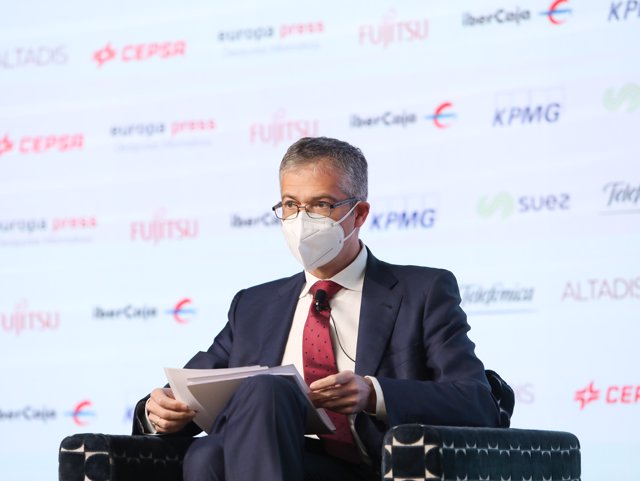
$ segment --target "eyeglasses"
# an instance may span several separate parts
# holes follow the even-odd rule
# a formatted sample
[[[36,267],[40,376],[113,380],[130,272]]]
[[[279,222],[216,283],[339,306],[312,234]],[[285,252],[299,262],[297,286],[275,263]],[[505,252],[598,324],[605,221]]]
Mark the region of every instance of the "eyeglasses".
[[[332,210],[341,206],[356,202],[359,200],[354,197],[331,204],[325,201],[317,201],[306,205],[302,205],[290,200],[284,202],[280,202],[273,206],[272,209],[277,218],[283,220],[291,220],[296,218],[302,208],[311,219],[319,219],[331,216]]]

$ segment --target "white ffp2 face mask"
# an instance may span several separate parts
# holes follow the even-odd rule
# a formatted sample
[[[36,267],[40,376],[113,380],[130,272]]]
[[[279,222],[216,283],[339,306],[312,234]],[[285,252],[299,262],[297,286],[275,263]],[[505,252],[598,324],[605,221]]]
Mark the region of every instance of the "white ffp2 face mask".
[[[344,237],[344,232],[340,224],[351,214],[359,202],[358,202],[339,220],[334,220],[328,217],[317,219],[310,218],[305,212],[299,212],[295,219],[282,221],[282,228],[285,239],[293,255],[303,266],[306,271],[312,271],[326,264],[335,259],[343,247],[344,242],[355,232],[355,228],[348,236]]]

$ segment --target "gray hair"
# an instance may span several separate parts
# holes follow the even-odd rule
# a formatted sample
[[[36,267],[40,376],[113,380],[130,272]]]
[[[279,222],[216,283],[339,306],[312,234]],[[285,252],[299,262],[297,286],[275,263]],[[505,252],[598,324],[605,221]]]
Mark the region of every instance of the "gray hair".
[[[308,166],[319,166],[319,162],[322,162],[321,166],[336,170],[341,174],[340,187],[344,193],[361,201],[366,201],[368,194],[368,184],[367,161],[359,148],[353,146],[346,142],[326,137],[304,137],[290,146],[282,159],[279,170],[280,180],[286,171]]]

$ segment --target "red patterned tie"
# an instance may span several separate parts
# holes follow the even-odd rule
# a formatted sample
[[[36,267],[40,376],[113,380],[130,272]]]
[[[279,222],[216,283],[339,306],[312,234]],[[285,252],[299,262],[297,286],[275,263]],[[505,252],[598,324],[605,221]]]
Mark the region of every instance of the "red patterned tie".
[[[310,290],[314,298],[311,304],[303,335],[303,353],[304,377],[307,384],[323,378],[338,372],[330,335],[330,309],[328,302],[342,287],[334,281],[317,281]],[[336,427],[336,431],[332,434],[319,435],[323,442],[325,450],[330,454],[350,462],[362,462],[349,425],[349,421],[346,415],[327,410],[327,413]],[[317,291],[324,291],[327,296],[317,295]]]

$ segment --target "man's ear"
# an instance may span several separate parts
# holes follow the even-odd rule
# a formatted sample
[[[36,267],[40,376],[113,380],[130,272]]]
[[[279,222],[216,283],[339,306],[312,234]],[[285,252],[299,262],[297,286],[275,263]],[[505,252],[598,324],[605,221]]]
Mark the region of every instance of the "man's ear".
[[[360,201],[356,206],[354,212],[356,217],[355,220],[354,227],[357,228],[361,227],[367,219],[370,209],[370,204],[364,201]]]

